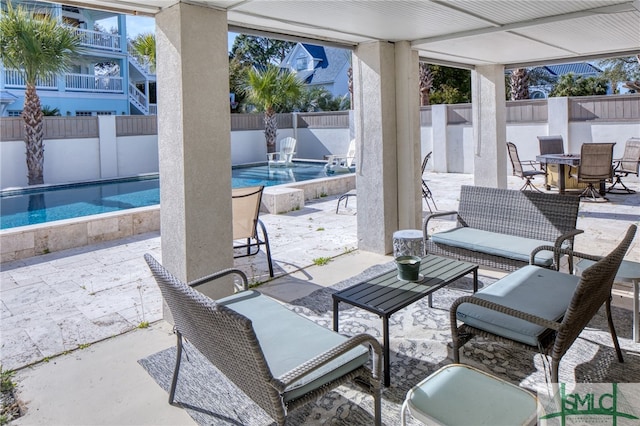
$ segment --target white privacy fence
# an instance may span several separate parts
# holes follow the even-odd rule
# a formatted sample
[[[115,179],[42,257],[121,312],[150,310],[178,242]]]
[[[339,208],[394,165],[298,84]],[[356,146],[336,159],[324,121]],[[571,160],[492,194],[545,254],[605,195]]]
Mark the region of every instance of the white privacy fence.
[[[97,117],[45,117],[45,151],[44,180],[49,184],[130,176],[158,171],[157,116],[101,116]],[[614,157],[622,157],[625,141],[632,137],[640,137],[640,95],[623,95],[615,97],[550,98],[549,100],[507,103],[507,140],[517,144],[522,159],[533,159],[539,152],[537,136],[557,134],[564,136],[566,152],[579,152],[582,143],[597,142],[616,142]],[[422,156],[433,150],[433,158],[428,167],[438,172],[473,173],[475,147],[471,122],[471,106],[467,104],[437,105],[421,109],[421,144]],[[354,133],[349,129],[350,112],[279,114],[278,140],[291,135],[297,139],[296,158],[323,160],[327,155],[345,153]],[[0,123],[0,189],[27,186],[25,151],[21,118],[1,118]],[[231,151],[233,165],[266,161],[266,146],[261,114],[232,114]]]

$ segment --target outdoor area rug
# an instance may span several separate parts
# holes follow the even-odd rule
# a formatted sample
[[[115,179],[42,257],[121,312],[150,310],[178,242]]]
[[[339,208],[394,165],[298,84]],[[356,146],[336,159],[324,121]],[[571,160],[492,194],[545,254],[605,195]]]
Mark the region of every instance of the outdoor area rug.
[[[471,293],[472,279],[466,277],[434,293],[434,308],[428,308],[426,298],[394,314],[390,319],[391,349],[391,386],[383,389],[383,424],[396,425],[400,423],[400,408],[407,391],[432,372],[451,362],[449,308],[454,299]],[[199,425],[275,425],[267,414],[231,383],[194,348],[187,344],[183,357],[176,394],[176,399]],[[631,340],[631,311],[613,307],[613,315],[625,359],[624,363],[619,363],[616,358],[603,309],[591,322],[560,362],[560,382],[621,383],[640,383],[640,346]],[[546,392],[550,367],[542,355],[525,350],[476,338],[464,346],[461,361],[535,392]],[[287,424],[294,425],[330,424],[335,425],[368,425],[373,423],[372,397],[355,385],[348,384],[337,388],[315,402],[293,411],[290,415]],[[328,328],[332,328],[332,293],[395,267],[393,263],[375,266],[359,275],[325,289],[321,289],[288,305],[294,311]],[[347,335],[366,333],[382,338],[382,321],[378,316],[345,304],[340,304],[340,332]],[[168,392],[175,362],[175,347],[172,347],[138,361],[161,387]],[[479,276],[480,288],[494,282],[492,278]],[[407,424],[416,425],[412,418]]]

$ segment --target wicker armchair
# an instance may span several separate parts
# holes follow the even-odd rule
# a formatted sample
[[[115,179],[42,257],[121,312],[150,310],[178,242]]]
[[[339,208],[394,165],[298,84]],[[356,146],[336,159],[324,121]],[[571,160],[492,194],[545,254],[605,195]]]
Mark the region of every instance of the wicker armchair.
[[[249,290],[246,275],[238,269],[228,269],[186,284],[174,277],[148,253],[144,257],[153,274],[172,315],[177,339],[177,355],[168,403],[173,404],[178,380],[184,337],[230,380],[280,425],[284,425],[288,412],[314,400],[347,381],[356,380],[373,395],[375,424],[381,425],[381,346],[375,338],[367,334],[361,334],[348,338],[298,315],[278,302],[256,291]],[[242,284],[234,295],[215,301],[198,292],[194,287],[234,274],[241,278]]]
[[[594,265],[584,271],[580,277],[531,265],[524,267],[471,296],[461,297],[454,302],[450,309],[454,362],[459,363],[459,349],[476,335],[502,342],[512,343],[536,351],[552,355],[551,378],[553,383],[558,383],[560,360],[602,305],[605,304],[608,323],[619,362],[623,360],[611,314],[611,291],[614,279],[623,258],[635,235],[636,225],[630,225],[625,237],[615,249],[604,258],[581,253],[573,252],[574,256],[597,261]],[[550,246],[542,246],[531,254],[532,261],[537,251],[552,250],[566,253],[570,251]],[[462,321],[462,325],[458,326],[458,321]]]

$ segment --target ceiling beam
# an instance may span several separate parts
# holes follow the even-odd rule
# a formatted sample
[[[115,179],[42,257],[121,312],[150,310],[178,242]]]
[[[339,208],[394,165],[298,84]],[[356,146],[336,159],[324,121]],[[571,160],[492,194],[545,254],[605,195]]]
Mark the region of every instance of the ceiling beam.
[[[598,54],[586,55],[578,55],[570,57],[556,58],[552,58],[534,61],[530,61],[518,63],[505,64],[505,69],[529,68],[544,65],[565,64],[563,63],[585,62],[611,58],[628,57],[637,55],[638,50],[630,50],[626,51],[610,51]]]
[[[502,25],[497,25],[486,20],[491,26],[478,29],[419,39],[415,40],[411,42],[412,46],[422,45],[435,42],[445,41],[499,32],[514,31],[520,29],[541,25],[597,15],[635,11],[638,0],[623,3],[580,11],[557,15],[550,16]],[[476,15],[466,13],[471,16],[476,17]]]
[[[274,32],[273,30],[263,30],[261,29],[244,27],[230,23],[227,29],[231,32],[254,36],[265,37],[280,40],[318,45],[319,44],[329,47],[334,47],[343,49],[352,50],[355,48],[355,43],[346,43],[327,39],[306,37],[295,35]]]

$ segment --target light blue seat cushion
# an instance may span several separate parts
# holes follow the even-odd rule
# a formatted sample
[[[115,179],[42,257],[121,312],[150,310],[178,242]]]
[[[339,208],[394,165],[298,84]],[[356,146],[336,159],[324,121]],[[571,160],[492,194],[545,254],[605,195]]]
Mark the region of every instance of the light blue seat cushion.
[[[449,364],[433,373],[409,391],[405,399],[412,415],[426,424],[453,425],[488,425],[492,426],[507,425],[511,426],[535,424],[537,417],[537,401],[535,396],[526,390],[469,366],[457,364]]]
[[[516,260],[529,263],[531,251],[536,248],[543,245],[549,245],[553,246],[555,242],[520,237],[475,229],[468,227],[461,227],[436,233],[431,236],[432,241],[437,244],[442,244],[488,254]],[[535,260],[535,264],[541,266],[548,267],[553,264],[553,253],[549,251],[542,251],[536,254]]]
[[[562,318],[572,298],[580,278],[572,275],[535,266],[528,265],[508,275],[489,286],[476,293],[476,297],[491,301],[514,309],[541,317],[549,320],[556,321]],[[458,307],[457,318],[470,326],[504,337],[533,346],[537,346],[539,337],[546,329],[541,326],[473,304],[463,303]]]
[[[339,334],[293,312],[275,300],[256,291],[244,291],[217,301],[250,319],[266,360],[274,377],[278,377],[318,355],[347,340],[345,336]],[[292,400],[331,381],[336,379],[368,362],[369,358],[369,350],[362,345],[350,351],[292,384],[285,392],[284,398],[285,402]]]

